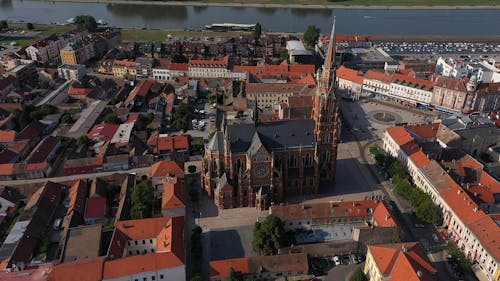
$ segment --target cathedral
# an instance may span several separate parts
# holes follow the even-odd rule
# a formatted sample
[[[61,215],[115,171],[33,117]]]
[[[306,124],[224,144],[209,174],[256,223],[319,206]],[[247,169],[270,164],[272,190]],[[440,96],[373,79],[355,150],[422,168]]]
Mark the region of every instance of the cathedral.
[[[248,124],[231,124],[225,125],[213,135],[206,146],[204,158],[202,162],[202,186],[220,209],[243,207],[254,207],[261,210],[267,209],[272,204],[283,202],[286,197],[306,195],[318,193],[320,182],[333,182],[335,176],[339,126],[339,114],[335,89],[335,20],[334,18],[329,45],[324,64],[317,72],[317,89],[314,95],[311,119],[301,120],[287,120],[272,122],[259,122]]]

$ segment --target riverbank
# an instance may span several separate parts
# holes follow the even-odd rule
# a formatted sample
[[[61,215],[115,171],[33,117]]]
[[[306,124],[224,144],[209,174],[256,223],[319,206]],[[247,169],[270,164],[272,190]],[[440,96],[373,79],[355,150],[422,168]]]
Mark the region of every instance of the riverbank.
[[[217,32],[201,30],[195,30],[191,31],[179,29],[160,29],[128,28],[122,28],[122,41],[129,41],[145,42],[158,41],[165,41],[168,35],[176,37],[219,37],[223,38],[238,37],[243,34],[248,34],[248,32]],[[444,42],[500,42],[500,35],[484,36],[477,35],[469,36],[448,36],[426,35],[406,35],[362,34],[371,36],[374,42],[393,41],[403,41],[414,42],[421,41]],[[31,30],[37,35],[34,36],[5,37],[1,42],[9,43],[13,41],[17,42],[21,47],[27,47],[30,43],[52,34],[64,32],[72,28],[69,26],[63,26],[43,24],[34,24],[35,30]],[[18,23],[9,22],[9,27],[21,31],[28,31],[26,27],[26,23]],[[281,32],[288,34],[292,34],[300,38],[302,33]]]
[[[415,0],[406,2],[399,0],[381,0],[377,1],[367,0],[349,0],[343,1],[344,4],[330,4],[331,2],[327,0],[255,0],[251,3],[243,2],[243,0],[232,1],[228,0],[179,1],[122,0],[50,0],[53,2],[67,2],[100,3],[120,4],[153,5],[182,6],[188,6],[207,7],[214,6],[244,8],[285,8],[308,9],[372,9],[383,10],[387,9],[391,10],[412,9],[455,9],[459,10],[482,9],[500,9],[500,6],[497,1],[485,0],[476,0],[476,5],[471,5],[471,1],[467,0],[447,0],[443,1],[433,0]]]

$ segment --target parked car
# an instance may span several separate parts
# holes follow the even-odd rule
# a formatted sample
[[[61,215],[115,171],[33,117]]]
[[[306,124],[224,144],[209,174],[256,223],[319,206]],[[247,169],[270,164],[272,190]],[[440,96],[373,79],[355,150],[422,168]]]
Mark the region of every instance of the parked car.
[[[357,256],[355,254],[351,254],[350,256],[350,260],[351,264],[358,264],[359,262]]]
[[[61,228],[63,220],[63,218],[59,218],[55,220],[53,224],[53,229],[55,230],[59,230]]]
[[[439,242],[439,238],[436,234],[432,234],[432,238],[434,242]]]
[[[424,224],[415,224],[415,227],[418,228],[424,228],[425,227]]]
[[[339,257],[337,256],[335,256],[334,255],[333,260],[336,266],[341,264],[340,261]]]

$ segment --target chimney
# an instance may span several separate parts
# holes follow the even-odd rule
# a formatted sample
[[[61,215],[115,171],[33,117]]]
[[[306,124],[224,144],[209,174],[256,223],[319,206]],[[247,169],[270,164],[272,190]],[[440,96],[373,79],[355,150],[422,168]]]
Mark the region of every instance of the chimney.
[[[420,270],[417,271],[417,275],[420,279],[422,276],[422,271]]]
[[[406,244],[402,244],[402,251],[405,253],[407,253],[407,249],[405,245]]]
[[[473,211],[476,212],[478,211],[478,207],[477,206],[473,208]]]
[[[461,194],[461,190],[459,188],[457,191],[458,196],[459,195]]]

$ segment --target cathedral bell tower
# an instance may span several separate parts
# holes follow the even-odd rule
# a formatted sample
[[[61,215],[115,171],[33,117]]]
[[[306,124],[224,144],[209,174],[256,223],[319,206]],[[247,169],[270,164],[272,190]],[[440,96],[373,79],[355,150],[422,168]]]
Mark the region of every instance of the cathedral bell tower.
[[[334,16],[327,54],[322,68],[318,69],[316,77],[318,82],[317,91],[314,97],[314,102],[313,107],[312,118],[315,122],[315,130],[316,148],[315,157],[319,167],[320,180],[325,181],[333,181],[335,177],[339,123],[339,114],[336,95],[335,54],[336,56],[335,47],[336,43],[335,38],[335,18]]]

